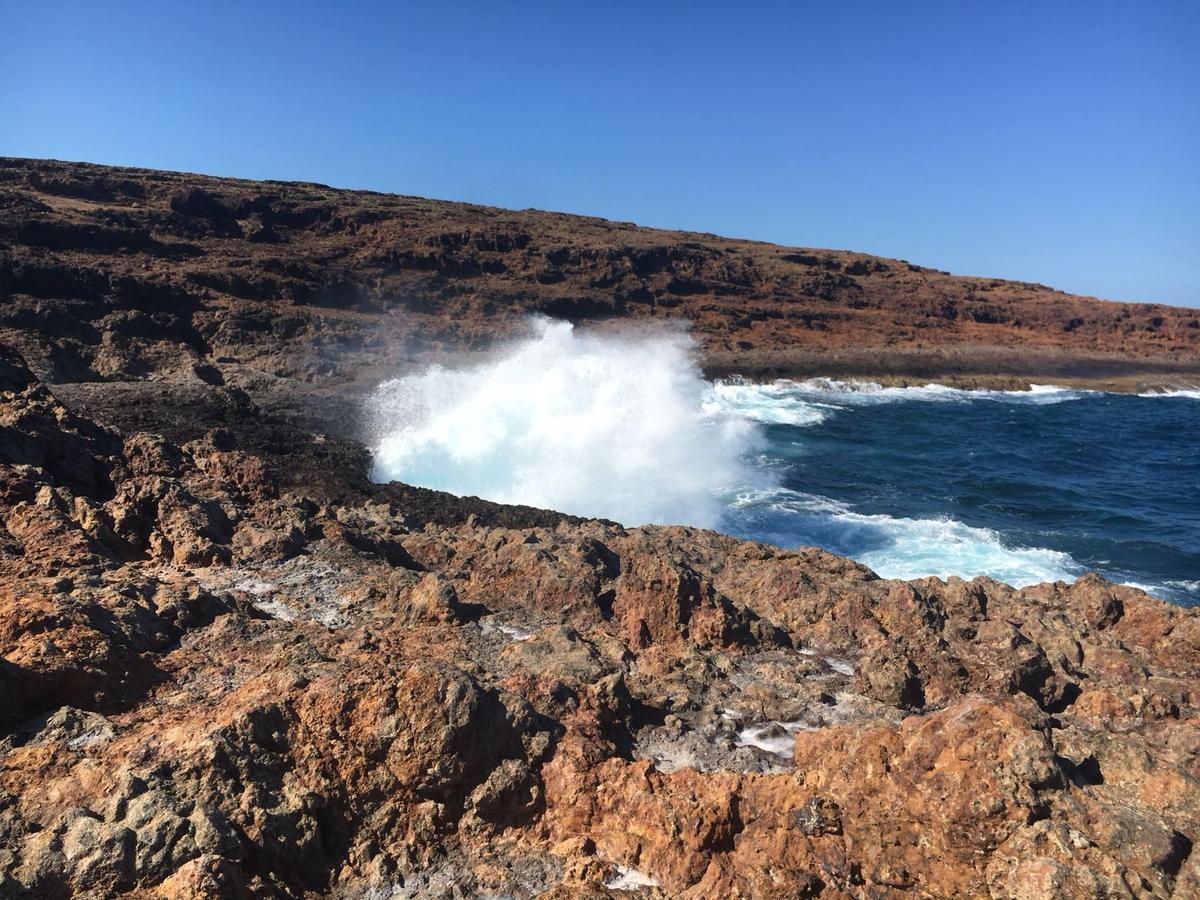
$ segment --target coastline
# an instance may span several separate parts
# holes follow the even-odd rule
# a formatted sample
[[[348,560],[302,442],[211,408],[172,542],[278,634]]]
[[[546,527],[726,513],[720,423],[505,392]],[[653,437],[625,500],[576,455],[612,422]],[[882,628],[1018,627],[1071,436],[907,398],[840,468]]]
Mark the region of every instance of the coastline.
[[[763,354],[716,351],[701,352],[702,373],[710,380],[737,377],[758,383],[780,380],[802,381],[819,378],[850,382],[871,382],[892,388],[937,385],[966,390],[1028,390],[1035,385],[1050,385],[1083,390],[1136,394],[1200,389],[1200,361],[1165,362],[1160,360],[1134,359],[1110,355],[1076,355],[1053,351],[1017,352],[980,346],[972,352],[921,351],[868,348],[853,352],[834,351],[824,354],[802,352]]]
[[[276,895],[380,893],[450,884],[465,896],[536,889],[546,896],[613,896],[607,887],[634,878],[653,897],[801,893],[816,870],[832,896],[859,896],[864,880],[886,892],[900,880],[932,895],[984,895],[1000,879],[1041,884],[1021,868],[1035,852],[1071,870],[1114,873],[1095,885],[1112,894],[1135,877],[1162,896],[1195,892],[1200,874],[1183,836],[1200,824],[1200,783],[1194,773],[1199,614],[1095,577],[1016,589],[989,579],[882,579],[862,565],[813,548],[786,550],[688,527],[623,526],[368,480],[365,447],[318,432],[291,407],[263,408],[236,390],[202,383],[108,382],[46,387],[10,353],[0,359],[0,410],[12,425],[1,559],[8,739],[0,748],[11,805],[2,812],[13,854],[5,875],[25,893],[102,892],[114,882],[179,894],[204,878],[218,897],[247,884]],[[169,854],[150,855],[167,826],[184,836]],[[1050,824],[1089,839],[1044,846]],[[764,853],[782,860],[764,876]],[[63,856],[59,844],[91,854]]]
[[[534,210],[510,210],[289,182],[262,182],[54,161],[0,158],[0,249],[0,338],[19,348],[32,369],[52,384],[146,377],[192,368],[217,383],[239,367],[300,384],[361,382],[363,370],[385,370],[399,360],[478,352],[526,331],[530,316],[557,318],[596,331],[688,327],[708,375],[738,374],[756,380],[814,377],[1009,389],[1040,383],[1130,392],[1200,384],[1200,309],[1106,301],[1031,283],[953,274],[908,262],[844,250],[797,248]]]
[[[877,384],[884,387],[920,387],[936,385],[960,390],[1027,391],[1039,386],[1050,386],[1108,393],[1137,395],[1200,390],[1200,375],[1191,374],[1143,376],[1131,375],[1117,377],[1095,376],[1063,376],[1055,374],[1017,376],[1008,374],[983,374],[903,375],[892,373],[875,373],[868,371],[832,374],[819,372],[790,375],[749,375],[737,371],[731,372],[706,367],[704,371],[709,380],[736,377],[756,383],[767,383],[779,380],[801,381],[822,378],[845,383]]]
[[[1043,286],[968,278],[844,251],[804,251],[544,213],[512,212],[295,184],[250,182],[72,164],[0,159],[0,199],[9,203],[0,284],[0,770],[9,802],[0,806],[0,893],[73,894],[606,897],[629,883],[652,896],[995,896],[1200,894],[1200,770],[1197,766],[1200,613],[1092,575],[1016,588],[989,578],[883,578],[863,564],[811,547],[786,549],[689,527],[636,527],[374,480],[359,402],[383,380],[431,364],[486,362],[537,313],[601,329],[693,323],[696,367],[708,375],[1021,390],[1038,383],[1127,393],[1200,385],[1200,313],[1071,297]],[[610,429],[587,442],[604,454],[621,449]],[[636,404],[644,379],[615,400]]]

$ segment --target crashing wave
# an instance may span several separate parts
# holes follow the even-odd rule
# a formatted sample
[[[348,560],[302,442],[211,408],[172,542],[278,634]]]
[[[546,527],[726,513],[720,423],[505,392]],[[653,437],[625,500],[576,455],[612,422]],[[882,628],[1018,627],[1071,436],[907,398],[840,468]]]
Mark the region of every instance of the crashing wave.
[[[374,476],[501,502],[528,504],[576,514],[613,518],[625,524],[664,523],[716,526],[722,515],[722,494],[756,476],[750,460],[761,443],[757,427],[745,418],[705,404],[710,389],[693,360],[691,341],[683,334],[666,332],[621,336],[577,333],[569,323],[538,319],[534,335],[491,362],[458,370],[438,366],[381,384],[368,403],[368,417],[376,433]]]
[[[947,518],[907,518],[859,513],[837,500],[781,488],[741,492],[731,503],[732,516],[729,524],[744,532],[743,526],[752,523],[753,531],[770,531],[772,523],[761,518],[763,512],[778,525],[777,542],[794,544],[801,539],[853,557],[883,577],[908,579],[928,576],[972,578],[981,574],[1020,587],[1045,581],[1072,580],[1085,570],[1068,554],[1047,548],[1007,546],[996,532]]]
[[[757,384],[738,379],[717,381],[707,391],[703,404],[704,410],[711,414],[729,414],[743,417],[764,424],[782,424],[802,427],[821,423],[826,419],[826,412],[821,407],[830,408],[827,404],[817,404],[804,399],[793,391],[788,382]]]
[[[1097,393],[1039,384],[1026,391],[966,390],[942,386],[888,387],[876,383],[825,379],[755,383],[737,379],[707,383],[698,372],[689,338],[675,331],[623,335],[579,333],[568,323],[540,320],[532,335],[486,363],[459,370],[437,366],[381,384],[367,408],[376,435],[374,476],[501,502],[528,504],[576,514],[611,518],[629,525],[652,523],[718,527],[740,536],[787,546],[810,543],[858,560],[885,577],[907,578],[986,575],[1017,586],[1078,577],[1085,569],[1067,553],[1042,547],[1011,545],[996,532],[948,518],[913,518],[861,512],[837,500],[780,487],[794,461],[805,453],[803,440],[793,437],[783,458],[765,442],[765,427],[812,428],[843,412],[896,402],[992,402],[1043,405],[1079,399]],[[1191,582],[1146,587],[1160,596],[1183,597],[1197,593]]]

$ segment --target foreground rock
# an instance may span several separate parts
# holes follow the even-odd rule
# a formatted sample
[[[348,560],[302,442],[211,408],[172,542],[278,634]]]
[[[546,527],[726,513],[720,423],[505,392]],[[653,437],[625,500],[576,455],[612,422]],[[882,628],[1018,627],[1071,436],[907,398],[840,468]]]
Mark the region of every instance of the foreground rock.
[[[315,433],[224,386],[167,385],[151,413],[164,435],[128,427],[146,413],[119,393],[47,388],[7,349],[0,358],[0,894],[191,897],[343,896],[998,897],[1188,897],[1200,894],[1200,726],[1193,688],[1200,673],[1200,616],[1093,577],[1018,591],[989,580],[888,582],[855,563],[815,550],[784,551],[687,528],[629,528],[366,481],[363,448]]]

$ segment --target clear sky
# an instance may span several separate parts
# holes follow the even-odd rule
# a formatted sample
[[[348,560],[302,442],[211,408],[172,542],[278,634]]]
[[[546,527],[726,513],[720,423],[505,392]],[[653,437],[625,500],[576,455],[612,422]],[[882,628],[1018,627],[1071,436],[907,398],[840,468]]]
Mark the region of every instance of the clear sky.
[[[1028,279],[1099,296],[1200,306],[1200,2],[823,2],[819,3],[429,2],[0,2],[0,153],[176,169],[255,178],[298,179],[520,208],[535,207],[800,245],[861,250],[963,273]]]

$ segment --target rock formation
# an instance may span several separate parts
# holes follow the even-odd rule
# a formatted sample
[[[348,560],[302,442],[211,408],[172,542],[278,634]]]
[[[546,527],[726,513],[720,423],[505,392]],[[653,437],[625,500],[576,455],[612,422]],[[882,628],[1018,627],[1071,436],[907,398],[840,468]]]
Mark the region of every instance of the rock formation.
[[[964,279],[853,254],[800,251],[544,214],[506,212],[300,185],[262,184],[68,164],[0,162],[0,886],[0,896],[273,897],[1191,897],[1200,894],[1200,722],[1200,615],[1093,577],[1017,590],[987,579],[894,581],[818,549],[784,550],[690,528],[631,527],[368,480],[368,451],[352,437],[353,392],[396,356],[483,346],[535,309],[591,320],[688,315],[710,366],[800,373],[827,344],[833,369],[897,335],[897,372],[934,340],[962,372],[997,375],[1017,365],[1087,365],[1104,376],[1178,374],[1196,366],[1200,329],[1189,311],[1102,304],[1027,285]]]
[[[367,481],[363,448],[258,405],[238,389],[194,383],[159,385],[158,434],[134,427],[148,413],[109,393],[44,385],[13,350],[0,356],[0,654],[0,894],[19,896],[265,897],[269,896],[572,897],[1194,896],[1200,889],[1200,727],[1193,689],[1200,671],[1200,616],[1095,577],[1019,590],[985,579],[898,582],[816,549],[787,551],[689,528],[635,528]]]
[[[762,376],[862,376],[1014,386],[1034,380],[1081,381],[1118,389],[1166,383],[1200,383],[1200,317],[1195,310],[1091,300],[1034,284],[957,276],[901,261],[842,251],[797,249],[551,213],[521,212],[296,183],[256,182],[82,164],[0,158],[0,338],[20,347],[32,369],[53,380],[86,381],[181,372],[207,382],[375,380],[379,367],[449,351],[477,350],[521,328],[523,318],[533,312],[609,328],[631,321],[688,321],[710,372]]]

